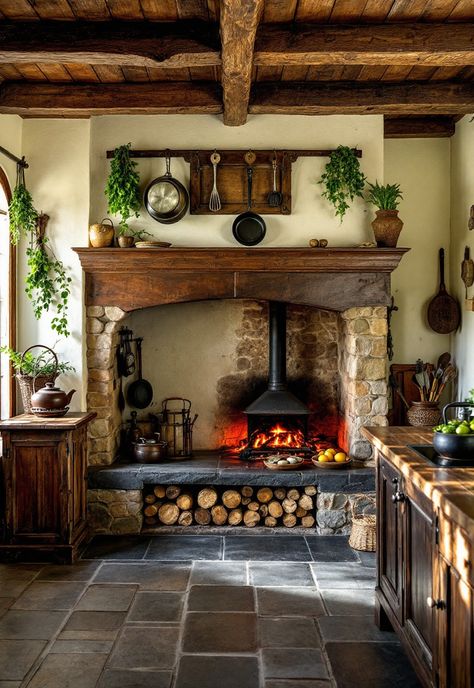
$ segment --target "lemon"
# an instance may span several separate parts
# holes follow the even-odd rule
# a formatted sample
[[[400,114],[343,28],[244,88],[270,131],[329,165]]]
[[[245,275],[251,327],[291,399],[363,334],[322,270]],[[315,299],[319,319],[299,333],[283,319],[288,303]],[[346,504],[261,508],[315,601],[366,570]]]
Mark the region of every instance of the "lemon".
[[[322,455],[318,456],[318,461],[321,462],[329,462],[333,460],[332,457],[332,455],[320,454]]]
[[[347,457],[345,453],[343,452],[339,452],[335,454],[334,459],[335,462],[345,462],[347,459]]]
[[[325,455],[327,461],[333,461],[334,459],[334,454],[331,452],[327,451],[324,453],[324,457]]]
[[[333,448],[328,448],[325,453],[330,453],[334,455],[337,453],[337,450]]]

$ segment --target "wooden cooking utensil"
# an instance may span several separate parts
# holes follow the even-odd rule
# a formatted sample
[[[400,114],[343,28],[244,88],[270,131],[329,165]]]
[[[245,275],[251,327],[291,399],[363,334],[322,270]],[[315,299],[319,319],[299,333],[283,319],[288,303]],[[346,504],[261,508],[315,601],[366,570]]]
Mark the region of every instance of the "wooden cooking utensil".
[[[468,299],[468,290],[474,283],[474,261],[470,257],[470,248],[466,245],[464,253],[464,259],[461,266],[461,278],[465,285],[465,298]]]
[[[456,330],[460,323],[460,310],[458,302],[447,292],[444,277],[444,259],[445,255],[443,247],[439,251],[440,284],[438,293],[431,301],[428,306],[428,322],[430,326],[436,333],[447,334]]]

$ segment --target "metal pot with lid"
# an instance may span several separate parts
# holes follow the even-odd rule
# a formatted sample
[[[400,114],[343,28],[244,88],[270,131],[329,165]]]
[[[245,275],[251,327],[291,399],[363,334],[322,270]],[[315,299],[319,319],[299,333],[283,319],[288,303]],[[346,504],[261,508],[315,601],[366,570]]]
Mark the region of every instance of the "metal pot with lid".
[[[170,155],[166,154],[166,171],[164,175],[153,180],[148,185],[144,194],[144,203],[147,211],[153,219],[161,223],[170,224],[177,222],[185,215],[189,205],[189,195],[187,190],[183,184],[171,175],[170,166]]]
[[[167,442],[161,440],[159,433],[154,433],[153,437],[140,437],[133,444],[134,461],[138,463],[156,463],[165,457],[166,453]]]

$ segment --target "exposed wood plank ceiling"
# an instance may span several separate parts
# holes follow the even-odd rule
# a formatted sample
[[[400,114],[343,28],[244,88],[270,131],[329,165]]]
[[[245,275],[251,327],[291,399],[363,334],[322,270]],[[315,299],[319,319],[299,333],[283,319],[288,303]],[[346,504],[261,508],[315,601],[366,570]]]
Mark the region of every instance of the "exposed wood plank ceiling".
[[[104,113],[222,113],[226,125],[244,124],[248,113],[321,114],[348,113],[384,113],[387,136],[450,136],[457,117],[474,110],[474,0],[0,0],[0,112],[12,112],[27,116],[85,116]]]

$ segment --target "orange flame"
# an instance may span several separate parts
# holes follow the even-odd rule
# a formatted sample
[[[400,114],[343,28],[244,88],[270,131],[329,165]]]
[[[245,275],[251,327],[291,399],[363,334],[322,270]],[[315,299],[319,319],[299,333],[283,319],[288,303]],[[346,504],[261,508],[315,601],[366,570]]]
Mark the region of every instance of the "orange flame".
[[[285,428],[279,423],[271,428],[267,432],[262,431],[255,433],[250,442],[250,446],[254,449],[263,448],[273,449],[284,448],[302,448],[305,444],[304,435],[302,431],[298,430],[289,430]]]

